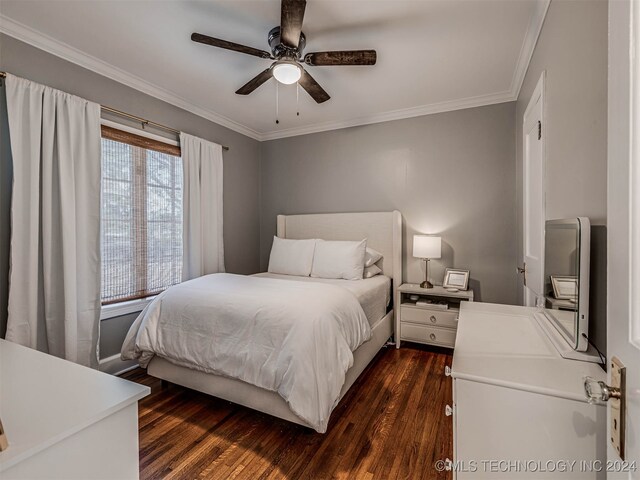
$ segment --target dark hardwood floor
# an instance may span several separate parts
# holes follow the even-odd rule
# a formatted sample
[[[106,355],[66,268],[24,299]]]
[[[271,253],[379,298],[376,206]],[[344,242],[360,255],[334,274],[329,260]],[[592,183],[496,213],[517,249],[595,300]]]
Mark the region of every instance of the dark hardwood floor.
[[[382,350],[333,412],[327,434],[319,434],[309,429],[203,394],[175,385],[163,389],[159,380],[147,375],[145,370],[137,369],[122,375],[127,379],[150,386],[153,393],[140,402],[139,415],[140,447],[140,479],[314,479],[337,478],[370,479],[449,479],[448,472],[437,472],[433,465],[436,460],[452,458],[452,420],[444,414],[445,405],[451,402],[451,379],[444,376],[444,365],[451,365],[451,353],[410,344],[398,350],[392,347]]]

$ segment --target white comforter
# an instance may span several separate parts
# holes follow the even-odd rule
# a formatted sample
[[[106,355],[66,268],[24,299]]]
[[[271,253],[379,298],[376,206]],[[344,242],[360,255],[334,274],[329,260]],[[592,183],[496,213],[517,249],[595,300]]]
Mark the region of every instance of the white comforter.
[[[371,337],[371,329],[362,308],[354,295],[345,289],[333,285],[228,274],[215,274],[198,278],[169,288],[150,303],[133,324],[122,347],[122,359],[138,359],[144,368],[155,354],[176,364],[207,372],[229,376],[278,393],[286,400],[293,412],[320,433],[325,433],[330,413],[338,402],[346,371],[353,365],[353,351]]]

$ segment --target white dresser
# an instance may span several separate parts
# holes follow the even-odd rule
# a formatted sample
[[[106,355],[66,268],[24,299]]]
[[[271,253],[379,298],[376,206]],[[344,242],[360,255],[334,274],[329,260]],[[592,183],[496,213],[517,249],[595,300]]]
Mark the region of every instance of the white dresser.
[[[454,453],[453,467],[455,478],[516,479],[520,478],[577,479],[605,478],[607,436],[605,405],[588,405],[584,392],[584,375],[605,381],[606,374],[598,364],[565,359],[560,356],[534,316],[535,308],[464,302],[461,307],[451,375],[453,379]]]
[[[18,479],[137,479],[139,474],[138,447],[138,400],[149,394],[149,388],[100,372],[0,339],[0,417],[9,442],[8,449],[0,453],[0,476],[3,480]]]

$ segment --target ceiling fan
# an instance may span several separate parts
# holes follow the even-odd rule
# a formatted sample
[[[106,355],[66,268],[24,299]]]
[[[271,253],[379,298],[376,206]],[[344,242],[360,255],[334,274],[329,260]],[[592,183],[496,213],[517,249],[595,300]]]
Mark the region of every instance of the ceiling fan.
[[[303,21],[306,4],[306,0],[282,0],[281,7],[281,25],[271,29],[268,35],[268,42],[272,53],[266,51],[223,40],[198,33],[193,33],[190,38],[196,42],[268,59],[275,60],[270,67],[260,73],[235,92],[240,95],[248,95],[272,77],[284,84],[292,84],[297,82],[317,103],[322,103],[330,99],[329,95],[302,66],[302,62],[309,66],[370,65],[375,65],[377,56],[375,50],[359,50],[318,52],[308,53],[303,56],[303,52],[306,45],[306,38],[302,30]]]

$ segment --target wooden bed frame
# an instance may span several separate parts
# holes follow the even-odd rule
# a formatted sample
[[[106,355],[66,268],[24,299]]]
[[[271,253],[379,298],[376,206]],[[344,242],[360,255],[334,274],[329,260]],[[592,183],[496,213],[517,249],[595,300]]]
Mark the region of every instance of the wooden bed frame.
[[[367,245],[383,254],[381,267],[384,274],[392,279],[391,300],[395,299],[397,290],[402,282],[402,218],[399,211],[385,212],[322,214],[277,216],[277,233],[278,237],[295,239],[318,238],[329,240],[361,240],[367,237]],[[291,411],[285,400],[277,393],[234,379],[178,366],[160,357],[155,356],[148,365],[148,373],[155,377],[230,401],[305,426],[309,426]],[[354,364],[347,372],[344,385],[340,395],[341,399],[380,349],[394,333],[396,307],[373,325],[373,337],[354,351]]]

